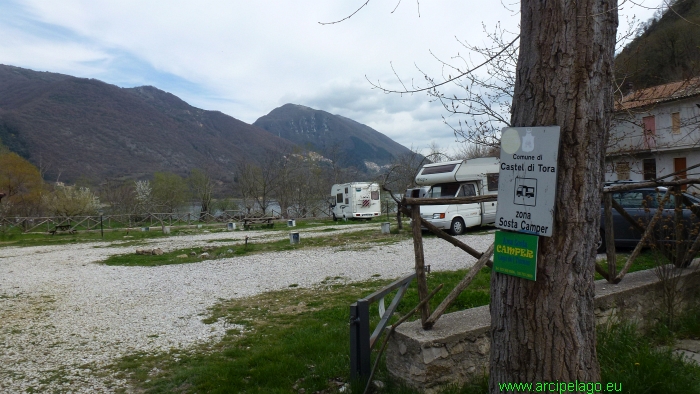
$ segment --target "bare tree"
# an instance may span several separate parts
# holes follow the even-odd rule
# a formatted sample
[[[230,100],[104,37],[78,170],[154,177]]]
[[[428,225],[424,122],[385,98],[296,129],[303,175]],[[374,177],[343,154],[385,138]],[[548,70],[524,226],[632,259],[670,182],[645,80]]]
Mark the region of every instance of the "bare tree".
[[[279,186],[280,176],[280,168],[283,157],[277,155],[269,154],[263,158],[260,166],[255,165],[247,162],[239,164],[238,169],[238,183],[248,215],[254,212],[259,208],[262,214],[266,215]]]
[[[401,154],[394,159],[389,170],[385,175],[381,182],[385,190],[391,190],[394,194],[402,193],[408,188],[415,186],[415,178],[422,165],[430,161],[416,150],[412,148],[410,153]]]
[[[100,185],[99,192],[100,201],[108,205],[110,212],[115,214],[134,213],[136,209],[137,203],[135,188],[135,184],[132,182],[121,182],[111,179],[109,179]]]
[[[556,210],[553,237],[539,239],[537,281],[528,281],[512,276],[493,273],[491,280],[491,346],[490,387],[496,393],[500,382],[562,381],[599,381],[600,373],[595,346],[594,281],[595,241],[598,235],[600,190],[604,167],[604,142],[613,111],[613,64],[617,23],[617,0],[582,0],[575,2],[544,2],[525,0],[521,2],[521,37],[512,109],[511,124],[515,126],[560,125],[561,131],[557,178]]]
[[[88,188],[84,187],[79,187],[75,185],[69,186],[57,185],[51,193],[43,194],[43,201],[44,205],[50,214],[59,216],[68,217],[83,215],[91,215],[96,214],[100,206],[99,198]]]
[[[187,180],[194,198],[200,203],[200,219],[203,219],[204,215],[211,212],[212,204],[212,194],[214,185],[210,172],[198,169],[192,169]]]
[[[454,155],[454,159],[461,159],[465,160],[477,158],[488,157],[500,157],[500,149],[495,146],[490,146],[474,143],[470,143],[466,141],[458,145],[457,151]]]
[[[294,169],[287,171],[288,176],[282,179],[283,186],[280,189],[278,200],[282,208],[282,201],[286,202],[286,211],[291,214],[297,217],[303,217],[307,215],[320,205],[325,206],[325,202],[332,184],[323,177],[323,170],[318,159],[313,155],[292,154],[288,158],[288,162],[287,167]],[[281,194],[282,190],[286,195],[284,199]]]
[[[510,41],[498,33],[490,36],[497,43],[494,47],[481,49],[487,59],[478,64],[455,67],[444,63],[447,71],[439,83],[427,75],[428,86],[391,90],[375,85],[386,92],[406,93],[429,92],[450,111],[472,117],[470,129],[455,128],[467,141],[497,146],[503,125],[519,127],[559,125],[561,129],[553,236],[539,240],[537,280],[532,281],[497,273],[491,275],[491,317],[490,392],[500,392],[499,383],[545,381],[549,382],[600,381],[600,370],[596,354],[594,299],[594,263],[600,216],[600,188],[603,177],[605,142],[613,110],[613,63],[618,21],[616,0],[590,0],[550,2],[522,0],[520,10],[520,34]],[[460,98],[441,93],[439,89],[448,84],[462,84],[468,95]],[[482,81],[475,72],[486,68],[495,78]],[[516,59],[515,74],[508,73]]]
[[[135,208],[135,212],[139,214],[144,214],[149,212],[153,209],[154,205],[153,195],[152,191],[152,187],[150,181],[145,180],[141,181],[134,181],[134,195],[136,202]]]

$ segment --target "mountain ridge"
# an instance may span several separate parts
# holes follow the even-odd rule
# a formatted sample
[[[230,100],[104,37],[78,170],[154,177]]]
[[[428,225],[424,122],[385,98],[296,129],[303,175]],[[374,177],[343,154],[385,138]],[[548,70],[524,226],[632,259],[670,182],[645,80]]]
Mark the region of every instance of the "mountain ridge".
[[[271,111],[267,114],[257,119],[253,124],[272,133],[318,153],[332,160],[338,159],[346,165],[368,170],[366,163],[371,162],[380,166],[389,164],[396,156],[411,152],[407,148],[368,126],[341,115],[335,115],[325,111],[311,108],[303,105],[287,103]],[[354,152],[352,156],[342,156],[342,152]]]
[[[193,168],[205,168],[221,179],[233,180],[236,164],[243,162],[261,163],[267,155],[303,151],[308,147],[281,137],[262,128],[249,124],[218,111],[211,111],[193,107],[177,96],[152,86],[123,88],[94,79],[80,78],[58,73],[42,72],[0,64],[0,139],[5,146],[42,168],[46,179],[70,182],[82,177],[99,181],[109,178],[138,179],[158,171],[167,171],[184,175]],[[354,122],[357,129],[367,128],[372,132],[351,132],[357,141],[345,144],[343,154],[349,162],[363,168],[366,157],[384,162],[391,160],[391,153],[382,146],[397,143],[367,126],[349,119],[340,122],[336,116],[321,111],[333,124]],[[301,130],[309,130],[308,125],[298,124]],[[313,113],[320,111],[300,106]],[[348,132],[348,126],[336,132]]]

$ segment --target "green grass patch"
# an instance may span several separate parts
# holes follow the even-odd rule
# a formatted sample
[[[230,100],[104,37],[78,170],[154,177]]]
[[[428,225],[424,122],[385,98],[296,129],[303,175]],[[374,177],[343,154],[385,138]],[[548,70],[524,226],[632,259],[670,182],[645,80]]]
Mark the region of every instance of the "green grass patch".
[[[687,363],[682,360],[681,356],[674,354],[670,348],[656,346],[649,337],[640,333],[634,325],[628,324],[621,324],[598,328],[598,356],[601,367],[602,382],[612,382],[622,387],[622,392],[628,393],[671,394],[700,393],[700,366]]]
[[[141,231],[141,227],[134,227],[129,231],[125,228],[120,228],[115,224],[110,229],[105,221],[103,236],[100,232],[99,227],[88,230],[78,227],[76,233],[58,232],[53,235],[48,233],[48,229],[54,226],[43,227],[30,233],[25,233],[18,227],[6,228],[0,228],[0,247],[9,246],[30,246],[61,245],[88,242],[107,242],[111,243],[118,242],[122,245],[138,245],[144,240],[171,236],[197,234],[205,232],[226,232],[226,223],[204,224],[201,229],[195,227],[196,223],[185,226],[171,226],[171,234],[163,234],[159,226],[150,226],[151,231]],[[330,219],[316,219],[312,220],[296,220],[296,227],[287,227],[286,221],[278,221],[273,228],[258,228],[254,229],[269,232],[284,232],[292,230],[312,230],[316,228],[332,225],[336,230],[344,227],[351,228],[359,224],[366,224],[366,221],[341,221],[335,222]],[[372,222],[377,224],[379,229],[379,222]],[[324,231],[335,231],[333,230],[320,230]],[[47,232],[42,232],[45,228]],[[220,240],[215,242],[225,242]]]
[[[96,231],[79,231],[73,234],[67,232],[59,233],[53,235],[46,233],[23,233],[16,229],[0,232],[0,247],[9,246],[20,246],[24,247],[33,246],[59,245],[95,242],[113,243],[117,242],[121,245],[125,244],[139,244],[146,240],[183,234],[178,230],[173,230],[170,235],[164,234],[160,231],[147,231],[143,232],[138,229],[129,231],[121,230],[105,231],[103,237],[98,230]]]
[[[222,341],[197,346],[187,351],[175,350],[165,353],[132,355],[113,365],[107,373],[117,372],[119,377],[128,379],[138,391],[153,393],[194,392],[226,393],[231,392],[264,393],[312,392],[334,393],[346,382],[349,375],[348,345],[349,341],[349,304],[381,288],[393,280],[376,279],[355,283],[346,283],[342,277],[328,277],[315,289],[298,288],[298,284],[290,285],[290,289],[261,294],[251,298],[223,300],[210,309],[202,321],[207,324],[221,322],[229,328]],[[641,336],[633,326],[617,325],[599,328],[598,351],[602,373],[602,381],[622,384],[623,392],[666,393],[698,393],[700,369],[686,364],[669,351],[659,348],[652,336]],[[483,268],[469,287],[447,311],[451,312],[489,303],[490,269]],[[450,272],[435,272],[428,274],[428,286],[431,290],[441,283],[446,287],[430,302],[433,310],[465,275],[466,270]],[[403,386],[389,377],[382,359],[376,378],[386,384],[382,392],[417,394],[411,389]],[[488,393],[488,377],[484,376],[468,385],[447,387],[442,393]],[[418,303],[417,288],[413,282],[391,321],[395,321]],[[689,313],[684,335],[695,335],[700,329],[698,313]],[[370,311],[372,328],[379,319],[375,302]],[[352,392],[361,392],[363,388],[353,385]]]
[[[367,248],[379,245],[386,245],[402,241],[410,238],[410,234],[383,234],[378,230],[362,230],[318,237],[302,237],[300,244],[290,244],[289,239],[268,242],[249,240],[247,246],[241,240],[235,243],[219,245],[207,248],[191,248],[181,249],[159,255],[145,255],[127,254],[111,256],[102,262],[107,265],[140,266],[154,266],[200,262],[204,259],[199,257],[205,250],[209,255],[208,260],[272,252],[289,251],[308,248],[329,247],[358,248]],[[184,258],[176,257],[184,254],[188,256]],[[191,252],[195,252],[195,256],[190,256]]]
[[[658,251],[653,249],[645,249],[637,257],[628,272],[632,272],[644,270],[657,267],[658,266],[668,264],[669,260],[664,255]],[[618,274],[622,270],[632,251],[626,252],[616,254],[616,265]],[[604,269],[608,271],[607,259],[603,259],[597,263]],[[596,281],[604,278],[597,273],[596,272],[595,277]]]
[[[259,393],[282,393],[295,392],[303,388],[308,393],[320,391],[333,393],[340,387],[337,382],[345,383],[349,374],[348,346],[349,342],[349,304],[377,290],[394,280],[374,280],[348,284],[340,277],[329,277],[316,289],[291,288],[287,290],[265,293],[251,298],[220,301],[203,321],[209,325],[220,320],[231,328],[222,341],[201,346],[187,352],[175,351],[159,354],[139,354],[126,357],[111,367],[119,371],[122,377],[130,379],[139,390],[156,393],[183,392],[202,392],[219,393],[236,392]],[[489,273],[486,268],[478,276],[473,290],[463,293],[450,311],[488,302],[488,296],[483,294],[488,282]],[[439,293],[435,302],[440,302],[448,293],[449,284],[456,284],[463,276],[465,271],[428,274],[430,288],[446,282],[445,290]],[[414,282],[400,305],[394,319],[412,309],[418,298]],[[413,392],[390,380],[384,368],[377,377],[387,384],[389,392]],[[371,308],[372,326],[379,320],[376,302]],[[359,388],[353,386],[353,392],[362,392]]]
[[[700,300],[691,300],[691,304],[679,315],[674,317],[673,321],[669,321],[668,316],[662,314],[660,318],[656,320],[650,332],[652,340],[657,344],[670,345],[681,339],[700,339]]]

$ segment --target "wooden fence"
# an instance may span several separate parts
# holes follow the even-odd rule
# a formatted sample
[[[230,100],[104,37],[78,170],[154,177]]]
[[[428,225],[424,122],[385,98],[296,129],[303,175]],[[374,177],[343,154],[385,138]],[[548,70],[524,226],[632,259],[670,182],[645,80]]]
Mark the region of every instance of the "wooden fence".
[[[104,228],[128,228],[162,226],[172,226],[208,223],[217,223],[242,220],[245,216],[242,211],[224,211],[215,216],[208,213],[197,214],[189,213],[158,213],[132,214],[102,215],[63,217],[0,217],[0,229],[7,230],[14,228],[18,228],[25,232],[50,232],[60,226],[69,226],[73,230],[99,230],[101,223]]]
[[[494,250],[494,243],[482,253],[443,231],[420,217],[420,206],[426,205],[466,204],[497,201],[497,195],[480,196],[443,199],[433,198],[404,198],[397,202],[400,212],[407,216],[411,217],[415,260],[415,269],[419,298],[422,303],[420,310],[423,329],[430,329],[454,300],[465,290],[484,266],[492,267],[493,263],[490,259]],[[607,248],[607,270],[595,261],[595,270],[610,283],[617,284],[621,281],[639,255],[644,246],[656,245],[655,241],[661,241],[653,230],[661,217],[665,205],[669,200],[671,195],[681,193],[682,185],[699,184],[700,179],[683,179],[671,181],[662,180],[678,173],[676,172],[649,182],[620,184],[605,187],[602,194],[605,220],[605,240]],[[429,297],[429,290],[427,285],[421,228],[424,228],[474,257],[478,260],[469,270],[465,276],[435,310],[431,313],[428,303],[423,301]],[[664,186],[668,187],[653,216],[647,223],[640,223],[631,216],[612,197],[612,193],[648,187]],[[612,208],[618,212],[634,227],[644,234],[629,257],[621,271],[617,272],[615,251]],[[695,228],[687,232],[695,237],[690,247],[683,243],[681,226],[675,226],[674,250],[672,254],[666,248],[659,248],[669,259],[675,267],[686,267],[700,250],[700,229],[696,221]],[[681,198],[675,198],[674,215],[674,223],[680,223],[682,216]],[[700,218],[700,206],[689,206],[696,218]]]
[[[62,216],[27,217],[0,217],[0,230],[8,230],[12,228],[18,228],[25,232],[50,232],[60,226],[69,226],[74,230],[99,230],[101,221],[104,228],[125,228],[150,227],[159,225],[172,226],[237,221],[241,221],[245,218],[261,216],[267,216],[291,218],[327,218],[331,216],[327,204],[318,204],[305,209],[299,209],[290,207],[284,216],[279,210],[271,209],[265,215],[258,211],[230,210],[219,212],[215,215],[205,212],[200,214],[194,213],[155,213],[133,214],[113,214],[68,217]]]

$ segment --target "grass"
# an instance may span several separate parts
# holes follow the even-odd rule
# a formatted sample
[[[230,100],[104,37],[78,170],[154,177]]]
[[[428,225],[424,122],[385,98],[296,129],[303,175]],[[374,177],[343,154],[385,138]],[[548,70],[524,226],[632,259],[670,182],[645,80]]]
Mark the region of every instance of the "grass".
[[[219,223],[215,224],[204,224],[201,229],[194,226],[171,227],[171,234],[163,234],[157,225],[154,231],[141,231],[139,227],[128,231],[124,228],[104,228],[103,236],[99,230],[79,230],[73,234],[66,232],[59,232],[54,235],[44,232],[23,233],[19,228],[0,229],[0,247],[9,246],[29,246],[60,245],[87,242],[118,242],[122,245],[127,244],[137,245],[146,240],[150,239],[181,235],[196,234],[207,231],[212,232],[226,232],[226,223]],[[316,219],[312,220],[296,220],[296,227],[287,227],[286,222],[277,222],[273,228],[256,228],[254,229],[273,233],[278,232],[286,232],[292,230],[312,230],[316,228],[331,225],[337,229],[368,223],[364,221],[339,221],[335,222],[330,219]],[[378,226],[381,221],[371,221]]]
[[[665,256],[656,250],[650,249],[644,249],[635,260],[628,272],[632,272],[654,268],[661,264],[668,264],[669,262]],[[628,253],[616,253],[616,265],[618,274],[621,271],[627,261],[631,251]],[[607,259],[603,259],[597,263],[604,269],[608,271],[607,263]],[[597,273],[596,272],[595,277],[596,281],[604,278]]]
[[[289,289],[261,294],[256,297],[219,301],[202,320],[207,324],[222,322],[229,329],[222,340],[193,348],[187,351],[175,350],[164,353],[130,355],[111,367],[122,378],[128,379],[138,391],[153,393],[184,392],[204,392],[289,393],[303,389],[308,393],[335,393],[346,381],[349,374],[348,341],[349,304],[392,281],[378,278],[358,283],[345,283],[341,277],[329,277],[315,289],[306,289],[291,285]],[[625,392],[653,393],[698,392],[700,369],[683,363],[668,350],[659,349],[654,336],[641,336],[633,326],[619,325],[599,328],[599,355],[603,382],[621,383]],[[490,269],[484,267],[469,288],[459,296],[448,312],[489,304]],[[442,282],[446,287],[430,302],[433,310],[467,271],[428,273],[428,287],[432,289]],[[376,378],[385,384],[384,392],[412,394],[416,392],[391,379],[382,360]],[[488,378],[484,376],[469,385],[448,387],[442,393],[488,393]],[[700,313],[700,309],[683,316],[682,335],[700,337]],[[417,304],[418,298],[414,282],[400,304],[392,322]],[[378,319],[376,302],[370,312],[373,327]],[[361,392],[362,388],[353,383],[351,392]],[[632,269],[643,269],[642,263]]]
[[[175,351],[159,354],[137,354],[124,358],[112,367],[131,380],[140,390],[157,393],[180,392],[209,392],[286,393],[304,388],[308,392],[333,392],[345,382],[349,373],[348,354],[349,332],[349,304],[393,281],[376,279],[363,282],[348,284],[340,277],[329,277],[316,289],[291,288],[287,290],[265,293],[251,298],[220,301],[203,321],[208,324],[220,321],[230,328],[222,341],[198,347],[189,352]],[[461,295],[451,311],[488,302],[488,289],[489,273],[486,269],[479,273],[474,287]],[[453,287],[464,275],[465,271],[428,274],[429,285],[432,289],[440,282]],[[414,282],[399,306],[398,314],[403,314],[414,306],[418,298]],[[389,392],[413,392],[389,380],[384,369],[377,378],[386,382]],[[372,324],[376,324],[378,317],[376,302],[371,309]],[[434,302],[439,302],[449,291],[443,290]]]
[[[634,325],[628,324],[620,324],[606,327],[598,327],[598,356],[601,367],[602,382],[611,382],[621,385],[624,393],[672,394],[679,393],[700,393],[700,367],[683,361],[681,356],[674,354],[670,348],[657,346],[650,337],[640,333]]]
[[[348,343],[349,304],[391,282],[373,274],[373,280],[348,284],[341,277],[328,278],[316,289],[304,289],[293,283],[287,290],[265,293],[251,298],[223,300],[214,306],[203,320],[206,324],[222,322],[228,329],[222,340],[183,350],[174,350],[162,353],[138,353],[124,357],[104,372],[110,375],[114,370],[122,378],[128,379],[138,391],[157,393],[182,392],[212,392],[280,393],[297,392],[303,388],[305,392],[334,393],[346,382],[349,374]],[[639,337],[633,328],[615,326],[599,332],[599,353],[604,382],[621,382],[625,392],[691,392],[694,384],[697,391],[699,371],[678,363],[669,351],[659,351],[648,337]],[[406,233],[381,235],[378,230],[362,230],[343,234],[303,239],[299,245],[290,245],[288,240],[249,244],[248,248],[238,245],[216,245],[209,253],[216,258],[306,248],[334,246],[344,248],[357,248],[359,243],[367,245],[389,244],[411,237]],[[447,312],[489,304],[490,269],[484,268],[465,292],[460,295]],[[198,258],[177,259],[176,255],[189,253],[190,248],[157,256],[117,255],[104,263],[111,265],[158,265],[202,261]],[[442,282],[446,287],[430,302],[432,310],[463,277],[466,270],[451,272],[436,272],[428,274],[428,287],[432,289]],[[683,323],[678,335],[700,337],[700,312],[680,319]],[[386,384],[385,392],[414,394],[415,392],[390,379],[382,360],[377,378]],[[469,385],[448,387],[443,393],[485,393],[488,389],[487,376]],[[399,306],[397,315],[403,315],[419,302],[414,282]],[[621,374],[633,367],[649,368],[659,362],[662,374],[640,369],[641,384],[633,379],[624,380]],[[633,271],[657,265],[656,257],[646,251],[632,267]],[[371,313],[373,326],[378,320],[377,305],[373,304]],[[354,384],[351,392],[362,392],[361,388]],[[146,238],[159,233],[138,233]],[[618,265],[624,264],[624,258],[618,258]],[[676,369],[681,371],[676,375],[669,372]],[[309,229],[320,226],[311,222]],[[342,221],[332,225],[347,226]],[[680,391],[661,390],[667,387]]]
[[[154,266],[201,262],[202,258],[198,257],[205,251],[210,255],[205,259],[214,259],[225,258],[272,252],[290,251],[310,248],[327,247],[339,247],[343,250],[369,248],[374,246],[391,244],[409,239],[410,235],[406,233],[398,234],[381,234],[379,230],[361,230],[339,234],[331,234],[319,237],[302,238],[299,244],[290,244],[289,239],[268,242],[248,241],[247,247],[239,241],[233,243],[220,245],[221,240],[209,242],[212,246],[205,248],[191,248],[181,249],[158,255],[144,255],[128,254],[111,256],[102,262],[107,265],[140,266]],[[195,252],[196,256],[190,256],[191,252]],[[176,257],[187,254],[187,257]],[[232,238],[226,242],[233,242]]]
[[[17,229],[13,229],[6,231],[0,231],[0,247],[7,246],[20,246],[25,247],[30,246],[59,245],[92,242],[124,242],[137,244],[148,239],[160,238],[169,236],[168,234],[164,234],[160,231],[151,231],[143,232],[138,229],[135,231],[117,230],[105,231],[102,237],[99,231],[79,231],[73,234],[65,232],[53,235],[46,233],[23,233]],[[169,235],[175,235],[182,234],[183,232],[175,230]]]

